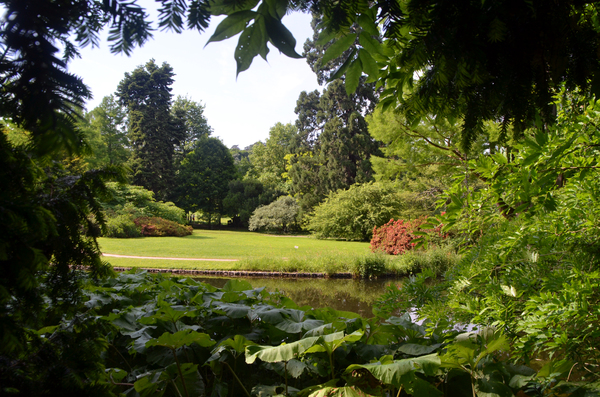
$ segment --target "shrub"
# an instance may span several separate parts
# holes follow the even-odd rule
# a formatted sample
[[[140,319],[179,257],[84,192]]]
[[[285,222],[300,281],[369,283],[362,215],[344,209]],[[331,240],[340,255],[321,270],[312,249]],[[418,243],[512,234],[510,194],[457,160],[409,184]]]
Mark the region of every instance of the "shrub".
[[[186,222],[185,211],[171,202],[163,202],[154,200],[154,193],[140,186],[119,184],[115,182],[111,182],[106,184],[112,194],[112,200],[102,203],[103,209],[108,218],[124,214],[128,214],[134,218],[142,216],[151,217],[158,217],[182,224]]]
[[[373,236],[371,240],[371,250],[374,252],[381,251],[391,255],[399,255],[413,248],[415,244],[411,242],[419,236],[413,234],[419,230],[420,225],[426,221],[422,218],[411,221],[397,220],[392,220],[380,227],[373,228]]]
[[[381,225],[391,218],[396,217],[403,206],[403,201],[393,185],[388,183],[369,183],[365,184],[355,184],[348,189],[330,193],[329,197],[322,203],[315,208],[314,214],[309,217],[307,229],[313,231],[317,238],[340,238],[350,240],[368,241],[372,236],[373,228]]]
[[[272,203],[266,206],[261,206],[255,210],[249,222],[249,230],[254,231],[275,231],[285,233],[300,230],[298,216],[300,208],[294,198],[287,196],[282,196]]]
[[[386,258],[382,255],[366,255],[356,258],[354,262],[354,267],[352,273],[356,276],[362,278],[373,278],[383,274],[386,272]]]
[[[141,237],[142,235],[139,226],[135,224],[135,223],[131,217],[127,215],[116,215],[118,216],[108,218],[106,224],[106,231],[104,235],[107,237],[124,238],[128,238]]]
[[[389,266],[394,272],[400,275],[408,275],[425,271],[429,271],[437,277],[441,276],[449,269],[454,267],[459,263],[461,258],[450,245],[440,247],[434,247],[424,251],[417,251],[413,250],[407,251],[403,254],[397,257]]]
[[[193,230],[191,226],[184,226],[172,221],[157,217],[139,217],[134,220],[136,226],[140,229],[142,235],[149,237],[154,236],[158,237],[165,236],[171,236],[180,237],[190,235],[192,234]]]

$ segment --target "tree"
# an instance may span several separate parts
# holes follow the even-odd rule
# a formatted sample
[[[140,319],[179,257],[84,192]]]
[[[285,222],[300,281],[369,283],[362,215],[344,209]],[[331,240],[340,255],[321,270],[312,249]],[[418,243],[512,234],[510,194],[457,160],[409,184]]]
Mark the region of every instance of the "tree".
[[[245,177],[252,168],[252,165],[250,160],[250,156],[255,146],[260,144],[260,142],[251,145],[244,148],[245,149],[240,149],[238,145],[234,145],[230,148],[230,152],[233,157],[236,168],[236,178],[241,180]]]
[[[269,137],[264,144],[261,142],[253,146],[249,159],[252,165],[250,175],[265,185],[275,187],[282,191],[287,191],[288,187],[283,175],[286,171],[287,162],[285,158],[292,150],[294,140],[297,134],[296,126],[289,124],[278,123],[269,130]]]
[[[98,168],[105,165],[123,165],[130,159],[129,140],[127,135],[126,118],[126,111],[116,100],[114,96],[110,95],[103,98],[101,104],[85,115],[85,120],[82,126],[93,155],[87,156],[85,160],[90,168]]]
[[[171,108],[171,112],[175,120],[179,123],[183,125],[184,135],[176,149],[176,151],[182,158],[193,149],[195,143],[201,136],[210,136],[213,130],[209,125],[204,113],[205,106],[186,97],[178,96],[173,103]]]
[[[126,73],[124,78],[119,84],[117,93],[120,103],[127,107],[129,123],[129,135],[133,151],[132,166],[134,184],[143,186],[155,193],[158,199],[165,200],[170,196],[174,177],[174,159],[175,147],[182,145],[186,138],[187,120],[183,118],[182,110],[178,110],[179,119],[175,119],[171,112],[171,87],[174,74],[172,69],[166,62],[160,67],[152,60],[145,65],[137,68],[130,74]]]
[[[373,173],[370,162],[371,154],[379,154],[379,144],[370,137],[364,115],[374,107],[376,100],[372,90],[366,86],[362,87],[360,92],[350,95],[345,92],[342,80],[336,80],[327,87],[321,96],[317,91],[309,93],[302,92],[296,106],[298,134],[296,138],[294,155],[288,159],[290,163],[288,175],[291,180],[291,193],[299,197],[299,202],[304,211],[308,211],[330,192],[346,188],[355,183],[364,183],[373,180]]]
[[[182,161],[177,179],[176,204],[190,212],[202,211],[206,215],[209,225],[223,214],[223,201],[229,192],[229,182],[235,178],[235,168],[233,159],[226,146],[217,138],[204,136],[197,140],[194,149]]]

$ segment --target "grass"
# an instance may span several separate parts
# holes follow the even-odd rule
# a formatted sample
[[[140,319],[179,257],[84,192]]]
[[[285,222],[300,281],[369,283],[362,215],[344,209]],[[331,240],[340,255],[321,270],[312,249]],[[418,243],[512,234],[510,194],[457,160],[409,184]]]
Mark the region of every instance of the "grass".
[[[146,237],[130,239],[102,238],[98,239],[102,252],[113,254],[162,257],[220,259],[254,259],[271,258],[286,259],[322,256],[326,254],[337,255],[357,255],[369,253],[369,243],[363,242],[352,242],[328,240],[320,240],[308,237],[280,236],[267,235],[249,232],[229,231],[194,230],[193,235],[184,237]]]
[[[105,257],[114,267],[137,267],[194,270],[231,270],[321,273],[331,274],[338,273],[350,273],[365,278],[383,273],[392,273],[398,275],[404,275],[418,272],[422,269],[429,268],[439,275],[458,261],[458,256],[447,249],[436,249],[423,252],[411,252],[397,257],[371,253],[369,243],[317,239],[303,236],[278,236],[239,231],[229,231],[195,230],[193,235],[184,237],[147,237],[131,239],[99,238],[99,242],[102,252],[110,254],[173,258],[202,258],[207,260],[144,259]],[[238,259],[236,262],[211,261],[211,259]]]

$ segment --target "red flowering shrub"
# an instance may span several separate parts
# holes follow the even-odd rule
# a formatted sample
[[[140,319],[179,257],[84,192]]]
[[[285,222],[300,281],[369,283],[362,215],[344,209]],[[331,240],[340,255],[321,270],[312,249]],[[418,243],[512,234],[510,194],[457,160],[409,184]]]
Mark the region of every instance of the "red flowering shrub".
[[[372,252],[381,251],[391,255],[399,255],[413,248],[415,244],[411,242],[418,237],[413,233],[420,230],[420,225],[424,223],[425,219],[416,219],[412,221],[396,220],[391,219],[388,223],[373,229],[373,236],[371,240],[371,248]]]
[[[140,228],[142,236],[173,236],[180,237],[190,235],[192,234],[193,230],[191,226],[187,226],[168,220],[158,217],[139,217],[134,220],[134,223]]]

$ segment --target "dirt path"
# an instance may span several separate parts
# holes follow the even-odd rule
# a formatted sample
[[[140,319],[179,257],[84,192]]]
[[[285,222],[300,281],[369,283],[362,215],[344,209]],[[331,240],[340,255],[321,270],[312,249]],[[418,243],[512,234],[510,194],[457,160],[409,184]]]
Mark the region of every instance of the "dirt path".
[[[226,262],[231,262],[240,261],[237,259],[218,259],[196,258],[186,258],[164,257],[157,257],[137,256],[110,254],[103,253],[102,255],[106,257],[117,257],[124,258],[143,259],[172,260],[195,261],[203,261]]]

